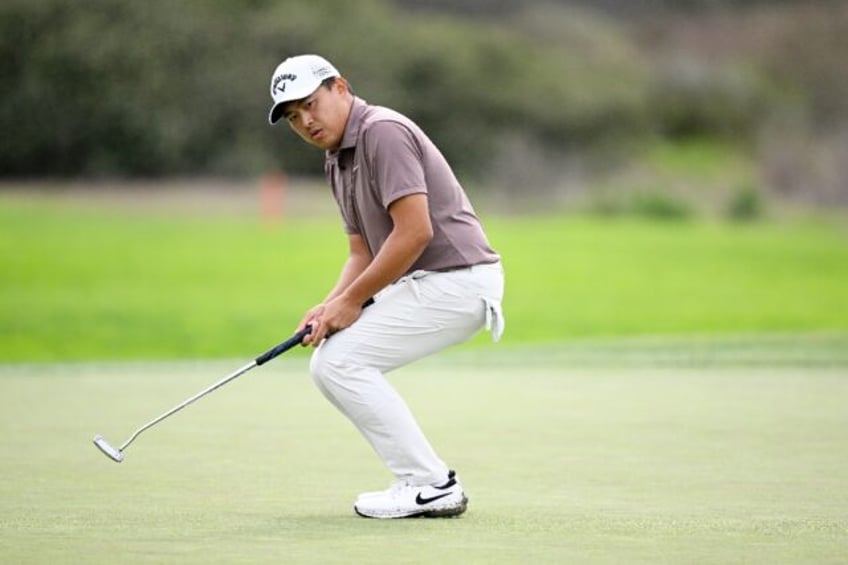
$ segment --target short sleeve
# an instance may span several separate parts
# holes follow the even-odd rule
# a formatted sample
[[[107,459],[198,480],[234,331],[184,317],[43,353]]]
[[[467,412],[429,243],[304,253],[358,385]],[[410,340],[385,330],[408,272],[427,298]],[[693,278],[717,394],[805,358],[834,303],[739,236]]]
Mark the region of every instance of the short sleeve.
[[[417,193],[426,193],[427,189],[422,162],[422,151],[413,134],[405,125],[398,122],[386,120],[372,123],[365,134],[365,144],[370,170],[382,204],[387,210],[391,203],[404,196]]]

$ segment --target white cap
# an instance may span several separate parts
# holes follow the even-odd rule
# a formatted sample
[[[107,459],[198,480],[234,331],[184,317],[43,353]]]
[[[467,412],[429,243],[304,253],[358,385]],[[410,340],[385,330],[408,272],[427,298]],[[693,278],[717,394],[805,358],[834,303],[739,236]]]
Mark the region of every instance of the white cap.
[[[300,55],[286,59],[277,67],[272,76],[270,87],[270,92],[274,103],[269,114],[269,121],[273,126],[282,116],[282,110],[285,103],[304,98],[312,94],[326,78],[341,76],[334,66],[321,56],[315,55]]]

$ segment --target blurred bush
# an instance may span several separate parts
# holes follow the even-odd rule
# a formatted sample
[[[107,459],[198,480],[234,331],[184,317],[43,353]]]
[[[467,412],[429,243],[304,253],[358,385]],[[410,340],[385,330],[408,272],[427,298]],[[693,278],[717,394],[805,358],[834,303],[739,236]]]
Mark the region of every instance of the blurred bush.
[[[304,52],[325,53],[352,81],[357,93],[373,102],[394,106],[420,122],[463,173],[495,176],[489,165],[516,137],[531,145],[588,151],[643,134],[648,119],[646,66],[617,27],[585,13],[566,13],[561,10],[528,10],[514,27],[434,16],[412,18],[377,0],[356,3],[241,0],[126,3],[110,0],[71,3],[61,0],[7,0],[0,9],[0,40],[4,85],[0,125],[5,133],[0,151],[0,168],[4,175],[134,175],[255,173],[281,162],[294,173],[316,171],[321,157],[285,132],[270,130],[264,122],[269,102],[266,86],[271,70],[286,55]],[[338,33],[325,32],[333,22],[344,22]]]
[[[754,187],[747,185],[743,185],[736,188],[726,208],[726,216],[730,219],[739,222],[746,222],[755,220],[759,218],[763,215],[763,204],[761,195]]]
[[[691,134],[731,142],[753,162],[759,187],[752,187],[759,199],[768,198],[823,207],[848,204],[848,170],[844,156],[848,145],[848,75],[845,71],[845,55],[848,51],[848,3],[828,0],[767,2],[761,1],[728,0],[723,7],[691,14],[666,12],[633,28],[636,41],[654,61],[655,85],[652,95],[655,122],[665,134],[677,139]]]
[[[386,0],[362,0],[355,3],[326,0],[151,0],[133,3],[116,0],[5,0],[0,6],[0,176],[54,176],[256,175],[277,167],[297,175],[320,172],[322,156],[283,128],[267,126],[269,74],[286,55],[315,51],[329,57],[352,82],[356,93],[373,103],[395,107],[420,123],[465,177],[515,193],[553,186],[564,177],[609,170],[661,139],[720,139],[768,165],[762,178],[781,184],[786,192],[799,190],[779,165],[788,146],[777,141],[812,138],[806,147],[841,148],[848,122],[848,85],[841,70],[848,31],[848,10],[835,2],[827,12],[788,1],[769,7],[761,3],[727,2],[743,8],[698,12],[699,2],[688,2],[676,16],[614,19],[623,2],[564,2],[463,2],[465,17],[441,11],[409,12]],[[842,169],[834,165],[824,177],[844,196]],[[778,128],[787,109],[799,118],[790,130]],[[817,153],[802,161],[817,163]]]
[[[666,192],[660,191],[652,191],[650,192],[638,193],[633,196],[628,212],[648,218],[666,220],[680,220],[689,218],[692,213],[689,207],[682,201],[673,197]]]
[[[4,175],[135,175],[256,173],[280,161],[292,173],[318,171],[321,156],[284,131],[269,129],[264,120],[271,102],[266,90],[271,70],[287,55],[305,52],[325,53],[351,80],[357,93],[374,103],[392,105],[420,122],[462,172],[483,174],[505,131],[556,147],[598,144],[635,131],[645,120],[644,73],[619,53],[606,54],[607,45],[623,44],[615,29],[595,27],[592,43],[565,50],[553,42],[539,42],[530,35],[543,19],[518,32],[501,26],[433,17],[423,20],[403,16],[381,1],[369,0],[355,3],[240,0],[226,1],[185,0],[178,3],[161,0],[133,3],[104,0],[71,3],[61,0],[7,0],[0,9],[0,52],[3,62],[0,167]],[[330,25],[344,25],[340,32],[326,33]]]
[[[672,138],[713,137],[732,138],[742,141],[749,141],[752,134],[758,129],[771,102],[770,94],[761,77],[755,71],[708,63],[678,54],[668,60],[662,60],[656,67],[650,97],[653,110],[654,122],[661,133]]]

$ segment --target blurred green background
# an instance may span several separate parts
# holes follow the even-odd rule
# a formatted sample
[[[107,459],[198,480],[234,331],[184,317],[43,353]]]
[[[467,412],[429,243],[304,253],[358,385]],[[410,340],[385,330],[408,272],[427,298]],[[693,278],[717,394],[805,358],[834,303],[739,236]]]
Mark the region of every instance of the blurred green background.
[[[841,0],[143,0],[2,0],[0,6],[0,476],[0,561],[12,563],[233,563],[841,563],[848,552],[848,413],[844,408],[848,379],[848,3]],[[132,445],[130,459],[116,467],[89,443],[100,431],[116,445],[131,429],[291,334],[303,313],[333,285],[346,251],[345,236],[322,172],[322,156],[285,129],[268,127],[270,74],[285,56],[313,51],[330,58],[369,102],[391,106],[418,121],[453,163],[506,267],[506,331],[496,347],[485,332],[463,346],[391,374],[439,453],[459,469],[473,504],[460,521],[362,521],[349,512],[353,493],[381,486],[382,467],[346,420],[313,389],[302,347],[196,405]]]
[[[333,61],[367,101],[393,107],[418,121],[453,162],[508,269],[507,342],[553,341],[590,336],[836,331],[848,330],[848,250],[845,225],[848,185],[848,82],[843,63],[848,47],[848,6],[844,2],[760,1],[459,1],[365,0],[357,2],[252,0],[116,1],[6,0],[0,7],[0,259],[0,361],[245,355],[287,334],[305,310],[331,287],[344,254],[344,241],[329,193],[320,178],[322,155],[284,129],[267,126],[269,73],[287,55],[316,51]],[[285,193],[260,188],[279,170],[289,178]]]

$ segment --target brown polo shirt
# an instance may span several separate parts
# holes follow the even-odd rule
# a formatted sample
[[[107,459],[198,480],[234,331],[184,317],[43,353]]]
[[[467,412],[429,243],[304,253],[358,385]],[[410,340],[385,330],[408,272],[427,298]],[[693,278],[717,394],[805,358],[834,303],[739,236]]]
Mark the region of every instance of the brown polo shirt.
[[[355,98],[340,148],[326,153],[325,172],[340,210],[347,233],[362,235],[373,257],[377,254],[391,232],[393,225],[388,209],[391,203],[404,196],[419,193],[427,194],[433,238],[422,254],[407,272],[421,269],[439,271],[498,261],[500,256],[491,248],[480,223],[465,193],[444,157],[434,144],[414,122],[393,110],[368,104],[360,98]]]

